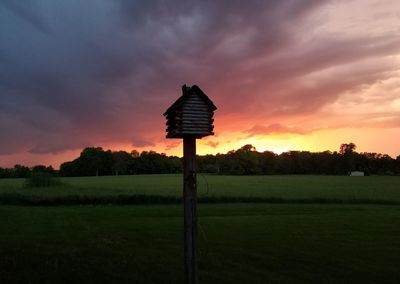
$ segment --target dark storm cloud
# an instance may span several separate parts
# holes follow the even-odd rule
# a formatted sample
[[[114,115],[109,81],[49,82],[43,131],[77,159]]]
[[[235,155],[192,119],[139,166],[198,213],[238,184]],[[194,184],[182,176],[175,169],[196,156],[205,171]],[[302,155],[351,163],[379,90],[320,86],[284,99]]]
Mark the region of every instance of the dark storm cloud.
[[[241,111],[262,116],[275,113],[311,111],[334,99],[340,91],[348,88],[355,82],[321,82],[312,87],[295,88],[290,84],[302,75],[334,65],[339,61],[342,65],[356,57],[362,58],[372,54],[390,54],[400,42],[383,38],[375,45],[371,39],[323,39],[298,50],[291,49],[299,39],[299,27],[322,3],[322,1],[88,1],[6,1],[0,2],[0,112],[2,120],[0,124],[0,154],[28,151],[34,153],[59,152],[69,149],[77,149],[98,143],[129,143],[138,147],[155,144],[164,137],[164,122],[161,115],[165,109],[179,94],[180,85],[197,83],[212,94],[217,104],[223,104],[221,115]],[[297,100],[299,96],[304,96],[315,102],[305,105],[305,100]],[[283,85],[287,93],[280,93]]]
[[[41,18],[40,14],[36,11],[36,7],[34,1],[28,0],[22,1],[6,0],[2,0],[2,5],[10,11],[22,19],[26,21],[35,28],[45,33],[51,33],[51,28],[49,24]]]

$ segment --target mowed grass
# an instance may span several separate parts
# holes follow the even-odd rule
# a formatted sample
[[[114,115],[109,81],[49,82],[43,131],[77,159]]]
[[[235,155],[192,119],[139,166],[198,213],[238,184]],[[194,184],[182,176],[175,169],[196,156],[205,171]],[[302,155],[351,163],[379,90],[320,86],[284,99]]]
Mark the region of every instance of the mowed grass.
[[[400,176],[376,176],[360,177],[338,176],[304,176],[300,175],[268,176],[223,176],[198,174],[198,187],[199,197],[243,197],[297,199],[316,199],[321,198],[325,199],[348,200],[360,199],[369,200],[378,200],[400,202]],[[0,196],[6,194],[17,194],[42,198],[47,198],[71,196],[99,197],[125,195],[143,195],[180,197],[182,190],[182,175],[148,175],[91,177],[61,178],[65,185],[54,188],[24,188],[24,179],[0,179]]]
[[[400,283],[400,207],[377,205],[346,205],[238,204],[200,204],[199,209],[200,283]],[[163,205],[137,206],[96,206],[42,207],[0,206],[0,283],[183,283],[182,250],[182,207],[178,205]]]
[[[289,204],[255,203],[222,204],[199,204],[200,283],[400,283],[400,206],[372,204],[303,204],[298,200],[326,199],[341,200],[345,203],[351,200],[400,202],[400,177],[294,176],[230,176],[198,175],[200,197],[248,198],[281,198]],[[0,283],[183,283],[182,249],[183,223],[182,205],[148,205],[56,206],[0,206]],[[89,201],[103,197],[134,196],[150,196],[173,197],[178,203],[182,188],[182,175],[144,175],[138,176],[63,178],[63,186],[47,188],[27,188],[23,186],[24,180],[0,179],[0,202],[10,196],[27,197],[31,200],[71,199],[79,204],[80,199],[74,197],[89,197]],[[48,203],[52,205],[63,203]]]

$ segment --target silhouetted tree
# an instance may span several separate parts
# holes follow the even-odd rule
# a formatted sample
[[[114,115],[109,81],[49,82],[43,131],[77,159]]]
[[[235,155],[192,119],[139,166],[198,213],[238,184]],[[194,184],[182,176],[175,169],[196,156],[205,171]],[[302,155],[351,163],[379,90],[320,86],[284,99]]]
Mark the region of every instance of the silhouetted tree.
[[[128,172],[129,165],[131,164],[133,159],[132,155],[124,151],[119,151],[115,152],[112,152],[113,166],[113,170],[115,174],[116,175],[123,174],[127,174]]]
[[[374,153],[357,153],[355,143],[341,144],[339,153],[327,151],[315,153],[304,151],[289,151],[278,155],[272,152],[266,151],[261,153],[256,151],[255,147],[248,144],[236,150],[232,150],[224,154],[198,156],[198,170],[201,172],[238,175],[271,174],[322,174],[343,175],[352,170],[360,170],[368,174],[390,175],[395,174],[400,175],[400,154],[395,160],[386,154]],[[182,158],[152,151],[144,151],[140,153],[134,150],[129,153],[124,151],[106,151],[99,147],[90,147],[84,149],[78,158],[61,164],[59,172],[60,176],[83,176],[125,174],[149,174],[178,173],[182,171]],[[58,173],[50,166],[38,165],[30,169],[21,165],[16,165],[12,168],[0,168],[0,178],[26,177],[28,173],[42,172],[49,173],[54,176]]]
[[[30,171],[29,167],[23,166],[18,164],[14,166],[13,173],[13,177],[18,178],[26,178],[30,173]]]
[[[394,171],[396,174],[400,174],[400,155],[398,156],[397,156],[395,161],[394,164]]]
[[[198,169],[200,172],[209,173],[218,173],[219,171],[219,167],[217,161],[217,156],[212,155],[208,154],[208,155],[201,156],[197,156],[198,165]]]
[[[341,144],[339,153],[342,154],[345,166],[345,168],[347,172],[348,173],[354,170],[358,170],[355,165],[356,154],[355,153],[356,145],[353,143],[349,143],[347,144]]]
[[[270,151],[266,151],[264,152],[259,154],[259,164],[260,170],[262,174],[272,174],[276,173],[276,154]]]
[[[140,153],[136,150],[132,150],[131,153],[130,153],[133,158],[136,158],[140,156]]]
[[[79,176],[84,174],[80,172],[77,159],[75,159],[75,160],[67,162],[62,163],[60,166],[60,176],[70,177],[75,176]]]
[[[110,175],[112,172],[112,155],[111,150],[105,151],[100,147],[88,147],[82,151],[78,160],[79,165],[81,168],[81,172],[85,175]]]
[[[342,154],[351,153],[355,151],[356,147],[356,145],[355,144],[351,142],[352,143],[345,144],[347,143],[341,144],[340,149],[340,153]]]

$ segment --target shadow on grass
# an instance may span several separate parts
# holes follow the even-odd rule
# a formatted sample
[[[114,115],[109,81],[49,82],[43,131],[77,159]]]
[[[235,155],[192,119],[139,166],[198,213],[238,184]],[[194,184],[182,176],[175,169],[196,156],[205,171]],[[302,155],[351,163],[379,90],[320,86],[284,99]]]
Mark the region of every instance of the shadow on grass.
[[[50,187],[55,187],[64,185],[66,184],[62,183],[60,179],[56,177],[53,177],[50,173],[42,172],[34,172],[29,175],[29,176],[25,181],[23,186],[29,188]]]
[[[133,195],[94,196],[78,195],[70,195],[58,197],[50,197],[31,195],[27,195],[15,193],[5,193],[0,195],[0,204],[5,205],[45,206],[57,206],[80,205],[124,205],[157,204],[178,204],[182,203],[182,198],[172,196],[150,195],[139,194]],[[199,197],[197,202],[210,204],[227,203],[261,203],[284,204],[365,204],[388,205],[400,205],[400,201],[368,199],[346,199],[324,198],[313,198],[293,199],[273,197],[225,197],[212,196],[208,197]]]

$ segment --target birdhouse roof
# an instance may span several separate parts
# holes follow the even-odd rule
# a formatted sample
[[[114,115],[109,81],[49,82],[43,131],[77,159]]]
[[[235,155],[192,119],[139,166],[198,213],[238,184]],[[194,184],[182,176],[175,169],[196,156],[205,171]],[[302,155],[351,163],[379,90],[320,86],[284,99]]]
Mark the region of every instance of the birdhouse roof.
[[[165,116],[172,111],[176,110],[176,109],[181,107],[185,101],[188,95],[195,94],[203,100],[211,111],[215,111],[217,108],[214,104],[208,97],[197,85],[193,85],[192,87],[189,87],[183,84],[182,89],[182,96],[177,99],[166,111],[163,116]]]

